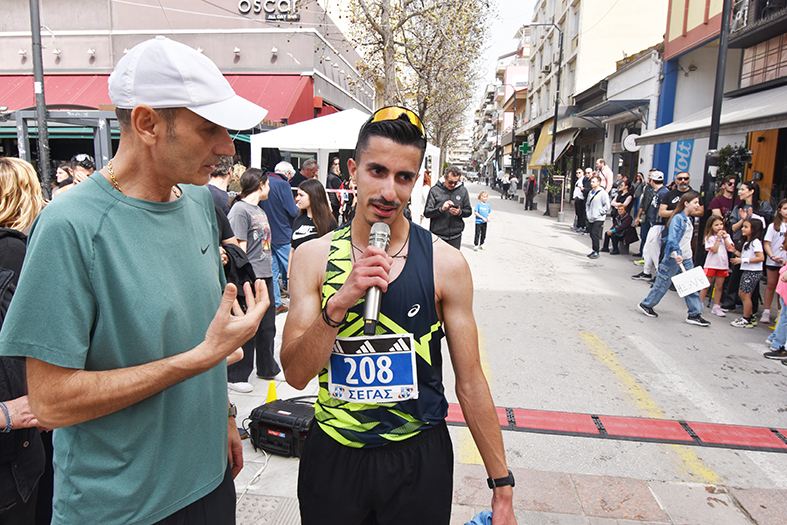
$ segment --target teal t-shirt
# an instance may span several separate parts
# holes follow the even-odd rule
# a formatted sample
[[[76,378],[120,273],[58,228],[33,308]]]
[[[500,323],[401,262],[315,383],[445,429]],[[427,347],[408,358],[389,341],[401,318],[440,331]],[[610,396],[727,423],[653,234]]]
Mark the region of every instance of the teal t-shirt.
[[[19,284],[0,334],[0,355],[31,357],[62,367],[96,371],[129,367],[155,361],[190,350],[201,343],[220,302],[223,281],[214,206],[209,192],[205,187],[181,186],[182,197],[165,204],[130,198],[115,190],[98,172],[49,204],[33,224]],[[53,524],[153,524],[211,492],[223,479],[227,461],[227,410],[226,365],[222,364],[108,416],[54,430],[55,494]]]

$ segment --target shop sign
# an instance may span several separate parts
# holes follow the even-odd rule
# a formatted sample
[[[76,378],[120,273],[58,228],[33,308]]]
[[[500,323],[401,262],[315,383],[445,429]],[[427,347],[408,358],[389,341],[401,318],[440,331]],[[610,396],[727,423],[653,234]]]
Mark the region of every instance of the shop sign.
[[[688,171],[690,167],[694,140],[686,140],[677,142],[676,149],[674,169],[674,173],[685,171]]]
[[[253,13],[258,14],[264,11],[266,20],[273,21],[300,21],[300,15],[297,11],[297,0],[239,0],[238,5],[238,9],[241,14],[248,14]]]

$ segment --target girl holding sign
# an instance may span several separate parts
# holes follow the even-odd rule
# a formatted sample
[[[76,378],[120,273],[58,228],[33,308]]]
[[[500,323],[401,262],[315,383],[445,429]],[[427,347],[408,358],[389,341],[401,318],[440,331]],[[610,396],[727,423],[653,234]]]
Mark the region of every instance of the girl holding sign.
[[[739,294],[743,304],[743,316],[731,322],[731,326],[743,328],[752,328],[758,323],[753,313],[752,294],[762,277],[763,263],[765,259],[761,239],[763,230],[761,221],[745,219],[741,228],[742,235],[741,242],[741,251],[735,251],[736,257],[731,259],[732,264],[740,264],[742,272],[740,281]]]
[[[669,289],[672,277],[678,273],[681,263],[686,271],[693,269],[691,243],[693,235],[693,225],[690,217],[700,209],[699,195],[693,191],[687,191],[681,197],[668,222],[668,234],[665,245],[664,256],[659,266],[654,284],[648,296],[638,305],[638,309],[644,314],[650,317],[659,317],[653,307],[658,304]],[[686,323],[706,327],[711,324],[700,316],[703,306],[698,293],[694,292],[684,297],[688,308]]]

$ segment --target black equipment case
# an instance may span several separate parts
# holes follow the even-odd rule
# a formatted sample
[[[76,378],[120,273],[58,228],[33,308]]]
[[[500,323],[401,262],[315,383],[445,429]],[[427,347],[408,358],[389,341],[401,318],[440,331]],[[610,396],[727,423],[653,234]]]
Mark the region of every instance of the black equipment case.
[[[255,449],[259,448],[267,452],[288,457],[300,457],[304,441],[311,423],[314,417],[314,408],[312,404],[291,400],[276,400],[254,408],[250,415],[249,431],[251,441]]]

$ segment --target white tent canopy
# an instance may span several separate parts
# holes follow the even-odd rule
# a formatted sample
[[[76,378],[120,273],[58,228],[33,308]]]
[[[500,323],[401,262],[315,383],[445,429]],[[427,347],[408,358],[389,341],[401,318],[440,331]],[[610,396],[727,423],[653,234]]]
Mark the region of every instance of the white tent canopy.
[[[357,140],[359,131],[370,115],[354,108],[333,114],[286,126],[250,136],[251,151],[251,166],[260,168],[262,161],[262,148],[277,148],[282,151],[315,153],[319,168],[319,178],[324,185],[326,180],[329,154],[343,150],[354,150]],[[431,165],[433,173],[438,162],[440,150],[431,144],[427,144],[426,157],[431,157]],[[420,176],[415,188],[420,188]],[[437,178],[433,175],[432,179],[436,182]]]
[[[320,170],[319,178],[324,184],[327,177],[327,171],[329,154],[341,150],[353,150],[356,144],[359,131],[370,115],[354,108],[310,120],[297,123],[250,136],[251,152],[251,166],[261,168],[262,148],[277,148],[282,151],[315,153]]]

